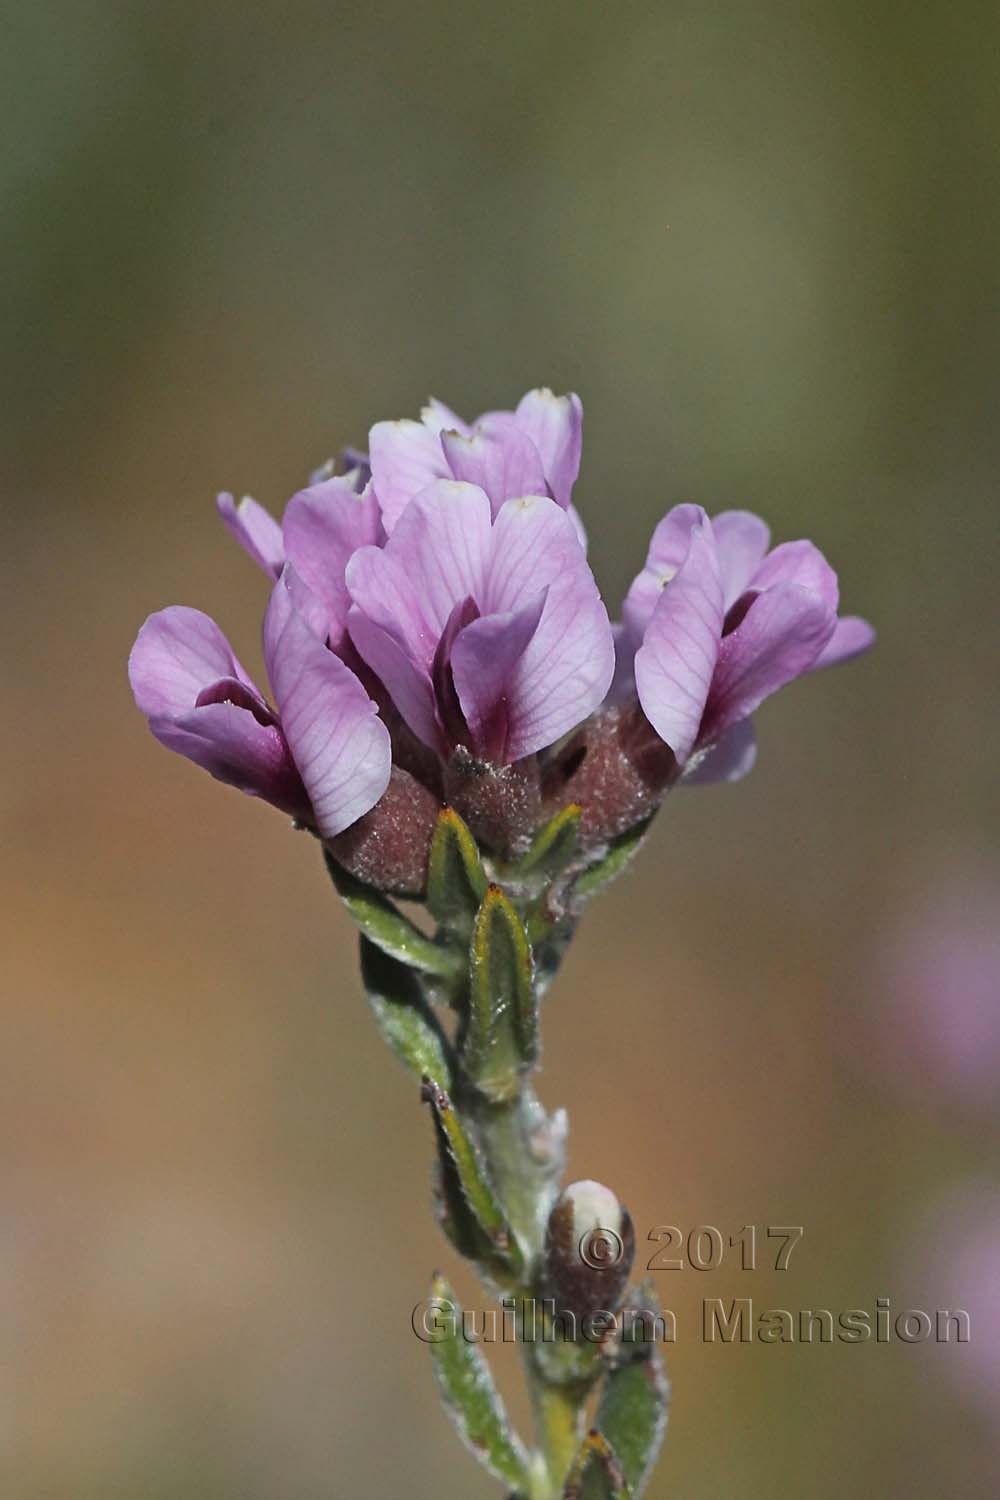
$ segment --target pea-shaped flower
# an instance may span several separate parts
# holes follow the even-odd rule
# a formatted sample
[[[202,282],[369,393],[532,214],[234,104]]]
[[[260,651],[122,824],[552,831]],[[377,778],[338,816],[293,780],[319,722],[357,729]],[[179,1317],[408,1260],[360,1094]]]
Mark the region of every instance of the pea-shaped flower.
[[[442,403],[432,399],[424,409],[420,421],[405,419],[375,423],[369,436],[371,475],[387,531],[391,532],[410,501],[433,481],[452,478],[477,484],[488,494],[494,515],[506,500],[527,495],[548,495],[562,508],[569,508],[572,489],[579,471],[582,446],[582,404],[575,394],[557,396],[543,387],[526,393],[515,409],[487,412],[470,425]]]
[[[272,803],[327,838],[342,832],[376,804],[388,785],[391,766],[390,736],[360,680],[324,643],[325,616],[322,604],[287,567],[274,589],[264,622],[264,657],[276,707],[270,706],[239,662],[218,625],[199,610],[173,606],[151,616],[141,628],[128,662],[133,692],[154,736],[166,747],[184,755],[222,781]]]
[[[460,745],[483,761],[507,765],[549,746],[588,716],[604,699],[614,670],[614,649],[608,618],[570,516],[551,498],[537,495],[507,500],[495,513],[486,491],[470,483],[440,480],[426,486],[403,510],[384,547],[366,546],[354,553],[346,569],[346,584],[353,603],[346,624],[358,653],[381,680],[413,734],[444,757]]]
[[[802,674],[849,659],[867,649],[875,638],[871,625],[856,616],[838,618],[839,590],[835,573],[814,543],[803,540],[784,543],[769,551],[770,532],[763,520],[746,511],[723,512],[711,520],[700,506],[685,504],[671,508],[654,532],[645,566],[628,591],[617,643],[619,689],[632,678],[644,715],[692,779],[735,779],[751,768],[756,750],[749,717],[766,698]]]

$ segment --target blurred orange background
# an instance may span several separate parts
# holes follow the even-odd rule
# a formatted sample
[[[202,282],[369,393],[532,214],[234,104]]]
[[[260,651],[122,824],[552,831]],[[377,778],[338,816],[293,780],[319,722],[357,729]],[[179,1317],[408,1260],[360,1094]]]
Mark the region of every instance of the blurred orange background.
[[[609,1181],[630,1206],[641,1240],[657,1225],[805,1225],[788,1272],[659,1272],[659,1292],[678,1317],[671,1430],[650,1496],[979,1497],[997,1493],[996,1411],[953,1380],[961,1347],[705,1345],[700,1299],[751,1295],[760,1307],[935,1307],[957,1229],[937,1206],[962,1185],[1000,1178],[1000,1088],[985,1107],[928,1070],[922,1087],[897,1086],[910,1046],[905,1022],[886,1029],[885,944],[950,881],[996,892],[996,564],[998,337],[997,11],[989,6],[648,2],[624,6],[262,4],[38,3],[7,21],[4,248],[7,584],[0,814],[3,832],[0,1479],[18,1500],[423,1496],[457,1500],[496,1492],[450,1433],[409,1315],[438,1263],[484,1306],[429,1219],[429,1130],[411,1083],[384,1053],[359,990],[353,933],[307,837],[155,745],[128,694],[124,660],[144,615],[174,601],[208,609],[252,663],[265,587],[213,516],[222,487],[279,507],[314,467],[381,417],[414,414],[431,391],[469,416],[544,382],[583,395],[585,463],[577,491],[600,583],[617,603],[664,508],[684,498],[763,512],[779,538],[811,535],[840,570],[845,607],[879,626],[878,649],[861,663],[799,683],[761,711],[759,765],[746,783],[672,797],[636,867],[590,910],[546,1010],[542,1098],[571,1112],[570,1173]],[[517,1420],[526,1420],[512,1360],[499,1371]]]

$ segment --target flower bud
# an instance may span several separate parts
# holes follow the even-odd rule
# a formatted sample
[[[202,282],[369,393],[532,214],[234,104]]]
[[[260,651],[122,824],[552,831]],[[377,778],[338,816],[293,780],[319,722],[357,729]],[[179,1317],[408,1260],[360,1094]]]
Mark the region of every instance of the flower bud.
[[[558,1313],[566,1312],[581,1320],[599,1311],[615,1313],[620,1305],[630,1273],[634,1252],[634,1230],[630,1214],[610,1189],[593,1180],[580,1180],[565,1188],[550,1215],[546,1232],[545,1255],[546,1293],[554,1299]]]
[[[460,814],[479,843],[504,858],[510,858],[524,853],[540,820],[540,782],[537,758],[533,756],[509,765],[497,765],[476,759],[464,747],[458,747],[444,769],[444,789],[446,801]]]
[[[672,751],[661,741],[636,705],[609,708],[593,718],[547,767],[544,793],[550,809],[573,801],[581,806],[580,840],[584,848],[592,848],[631,829],[654,812],[681,773]]]
[[[358,879],[380,890],[404,896],[421,896],[425,888],[431,841],[440,811],[440,804],[435,796],[405,770],[394,765],[388,787],[378,803],[344,832],[325,841],[334,859]]]

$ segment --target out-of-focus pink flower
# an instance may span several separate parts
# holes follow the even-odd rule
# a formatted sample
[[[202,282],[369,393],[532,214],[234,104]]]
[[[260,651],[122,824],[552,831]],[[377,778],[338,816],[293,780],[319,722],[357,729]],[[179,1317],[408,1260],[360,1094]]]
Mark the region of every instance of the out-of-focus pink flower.
[[[928,1309],[937,1324],[939,1313],[960,1310],[968,1315],[968,1340],[960,1343],[956,1337],[958,1325],[941,1318],[943,1338],[936,1335],[920,1346],[936,1375],[985,1416],[996,1431],[1000,1429],[1000,1185],[989,1179],[956,1182],[933,1203],[908,1240],[911,1247],[903,1269],[914,1303]]]
[[[875,1021],[880,1041],[880,1077],[924,1101],[942,1097],[962,1112],[1000,1115],[1000,866],[983,858],[941,869],[923,895],[898,917],[882,941],[875,967]]]

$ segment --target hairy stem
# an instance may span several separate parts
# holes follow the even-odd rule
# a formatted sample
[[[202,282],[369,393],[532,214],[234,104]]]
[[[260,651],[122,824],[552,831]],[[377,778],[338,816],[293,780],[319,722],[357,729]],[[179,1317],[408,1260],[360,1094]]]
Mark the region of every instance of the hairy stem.
[[[558,1385],[546,1381],[539,1370],[530,1348],[524,1347],[524,1360],[532,1401],[541,1463],[538,1467],[540,1488],[531,1500],[556,1500],[562,1493],[563,1485],[580,1443],[583,1424],[583,1407],[586,1391],[577,1385]]]
[[[516,1294],[521,1313],[517,1323],[522,1355],[534,1415],[537,1443],[530,1500],[558,1500],[582,1436],[583,1412],[591,1380],[553,1380],[545,1371],[535,1351],[543,1333],[545,1289],[541,1268],[546,1223],[559,1189],[563,1153],[562,1140],[565,1124],[547,1117],[527,1081],[518,1096],[510,1102],[477,1110],[477,1121],[492,1174],[526,1254],[528,1275]],[[531,1309],[530,1315],[524,1310],[525,1301]]]

